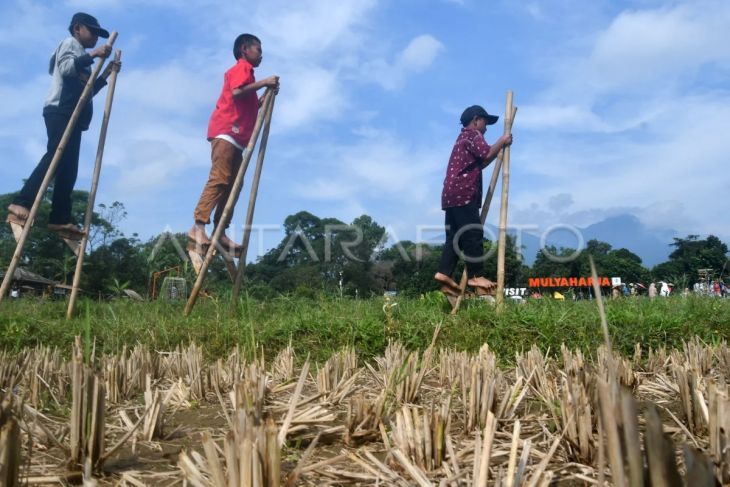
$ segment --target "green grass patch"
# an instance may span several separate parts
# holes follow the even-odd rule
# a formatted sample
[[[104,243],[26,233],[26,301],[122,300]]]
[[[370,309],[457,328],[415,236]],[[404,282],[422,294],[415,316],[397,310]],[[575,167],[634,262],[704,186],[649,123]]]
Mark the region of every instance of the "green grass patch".
[[[390,339],[401,340],[408,348],[423,349],[429,344],[435,327],[440,323],[443,327],[439,341],[440,346],[475,352],[486,341],[504,364],[512,362],[516,352],[528,349],[534,344],[544,351],[558,352],[561,344],[590,353],[603,341],[596,304],[590,301],[563,302],[546,299],[519,304],[509,302],[503,314],[497,315],[493,307],[483,302],[468,302],[457,317],[449,316],[449,306],[440,294],[430,293],[419,299],[396,297],[388,307],[382,298],[360,300],[325,296],[312,298],[280,297],[264,301],[243,297],[231,316],[227,298],[200,300],[190,317],[183,317],[183,303],[115,301],[105,302],[83,300],[78,304],[79,316],[70,322],[64,319],[66,303],[31,299],[7,300],[0,306],[0,348],[13,351],[38,345],[48,345],[70,350],[75,335],[81,335],[87,344],[95,336],[97,352],[115,353],[141,342],[156,350],[168,351],[191,342],[202,344],[210,358],[223,356],[238,344],[249,354],[262,347],[270,357],[290,342],[299,356],[309,355],[320,362],[345,345],[354,346],[363,359],[382,354]],[[715,343],[730,337],[730,299],[672,297],[654,300],[629,298],[606,302],[606,309],[614,346],[628,356],[638,341],[644,347],[679,347],[683,341],[696,336],[707,342]]]

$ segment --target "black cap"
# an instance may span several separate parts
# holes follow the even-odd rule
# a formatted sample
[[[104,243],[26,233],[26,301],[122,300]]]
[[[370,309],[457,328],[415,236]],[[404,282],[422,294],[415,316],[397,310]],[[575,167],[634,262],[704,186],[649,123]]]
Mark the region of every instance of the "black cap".
[[[476,117],[484,117],[487,121],[487,125],[491,125],[496,123],[500,117],[494,115],[490,115],[484,108],[478,105],[473,105],[464,110],[461,116],[460,120],[462,125],[466,126]]]
[[[80,12],[73,15],[69,28],[71,30],[75,24],[80,24],[84,25],[100,37],[104,38],[108,38],[110,34],[108,31],[102,28],[96,18],[88,14]]]

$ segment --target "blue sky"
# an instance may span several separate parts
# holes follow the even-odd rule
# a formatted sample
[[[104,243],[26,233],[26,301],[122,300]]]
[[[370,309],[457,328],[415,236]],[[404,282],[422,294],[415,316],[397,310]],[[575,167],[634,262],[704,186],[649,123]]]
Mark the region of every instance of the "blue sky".
[[[207,1],[116,0],[62,1],[0,0],[0,115],[1,193],[16,191],[43,154],[46,138],[40,110],[51,80],[46,71],[49,56],[66,33],[69,18],[78,10],[94,14],[105,28],[120,32],[116,45],[124,54],[108,136],[97,203],[123,202],[130,213],[122,228],[145,239],[165,230],[184,231],[192,224],[192,212],[210,167],[206,127],[226,70],[233,64],[232,40],[243,31],[257,34],[263,41],[264,58],[256,77],[278,74],[281,80],[254,223],[274,226],[299,209],[349,222],[366,212],[399,239],[417,239],[419,226],[441,226],[440,190],[450,149],[459,131],[459,113],[476,102],[502,117],[507,89],[513,89],[519,110],[514,128],[510,194],[510,224],[543,229],[557,223],[584,226],[623,212],[635,215],[648,227],[730,237],[728,208],[730,128],[730,3],[725,0],[654,1],[578,0],[402,0],[327,0],[223,2]],[[96,114],[91,130],[84,135],[78,189],[88,189],[106,90],[96,97]],[[282,234],[272,231],[248,253],[250,258],[278,241]],[[234,224],[243,225],[248,185],[238,204]],[[486,133],[491,143],[502,131],[501,121]],[[496,209],[489,221],[496,224]]]

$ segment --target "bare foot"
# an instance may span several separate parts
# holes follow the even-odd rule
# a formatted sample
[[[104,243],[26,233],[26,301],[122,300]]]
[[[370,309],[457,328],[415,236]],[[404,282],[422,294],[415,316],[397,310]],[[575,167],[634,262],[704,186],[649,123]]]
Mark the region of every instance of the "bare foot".
[[[188,232],[187,235],[189,239],[200,245],[209,245],[210,241],[205,231],[205,225],[203,224],[195,223]]]
[[[468,280],[467,284],[472,287],[485,289],[489,290],[495,287],[495,283],[489,280],[484,277],[476,277]]]
[[[450,277],[442,273],[438,272],[434,276],[434,280],[444,285],[452,288],[458,290],[460,289],[459,285]]]
[[[73,240],[81,240],[85,236],[85,232],[80,228],[72,223],[60,224],[53,224],[49,223],[47,227],[49,231],[51,231],[58,234],[61,238],[65,238]]]
[[[14,215],[21,220],[26,220],[29,215],[29,210],[22,206],[14,204],[10,204],[8,207],[8,211]]]

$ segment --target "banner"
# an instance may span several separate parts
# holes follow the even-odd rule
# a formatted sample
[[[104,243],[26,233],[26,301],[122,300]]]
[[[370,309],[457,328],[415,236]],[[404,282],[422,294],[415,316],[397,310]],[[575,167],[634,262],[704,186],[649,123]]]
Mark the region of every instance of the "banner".
[[[593,285],[593,281],[592,277],[535,277],[533,278],[528,278],[528,287],[589,287]],[[611,280],[607,277],[599,277],[599,285],[602,287],[611,287]]]

